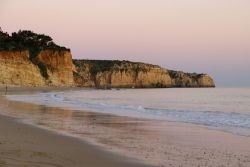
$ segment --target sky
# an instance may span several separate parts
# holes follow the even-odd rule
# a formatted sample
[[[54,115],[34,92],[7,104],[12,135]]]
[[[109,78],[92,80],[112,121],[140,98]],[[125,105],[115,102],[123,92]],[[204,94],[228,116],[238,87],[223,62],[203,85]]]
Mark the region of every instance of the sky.
[[[10,33],[20,30],[31,30],[37,33],[42,33],[51,36],[57,44],[65,46],[71,49],[73,57],[79,59],[108,59],[137,61],[147,63],[156,64],[168,69],[179,70],[188,72],[207,73],[213,77],[217,86],[236,87],[250,87],[250,0],[87,0],[7,0],[0,0],[0,26],[5,31]]]

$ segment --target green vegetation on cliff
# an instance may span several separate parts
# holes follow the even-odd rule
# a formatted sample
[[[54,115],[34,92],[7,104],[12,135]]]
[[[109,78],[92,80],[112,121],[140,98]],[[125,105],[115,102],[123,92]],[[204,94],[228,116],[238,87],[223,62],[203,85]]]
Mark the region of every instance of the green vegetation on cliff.
[[[45,78],[47,79],[48,77],[47,66],[41,63],[37,63],[33,58],[34,58],[43,50],[67,51],[70,51],[70,49],[58,45],[54,43],[52,38],[49,36],[42,34],[38,34],[28,30],[20,30],[17,32],[13,32],[10,36],[7,32],[3,32],[0,27],[0,51],[19,51],[28,50],[29,52],[29,58],[32,62],[33,63],[39,67],[41,75]]]
[[[20,30],[17,32],[13,32],[10,36],[7,32],[3,32],[0,28],[0,51],[17,51],[28,50],[30,53],[30,58],[31,60],[39,54],[41,50],[58,50],[69,51],[70,49],[58,45],[54,43],[52,38],[49,36],[42,34],[37,34],[31,31],[27,30]]]
[[[206,75],[204,74],[191,73],[187,73],[180,71],[168,70],[168,72],[171,78],[179,78],[187,76],[194,79],[200,78],[202,75]]]
[[[125,64],[129,64],[133,66],[133,70],[138,71],[136,72],[143,71],[147,72],[146,71],[144,68],[140,67],[141,64],[145,64],[143,63],[137,62],[133,62],[125,60],[122,61],[118,60],[73,60],[73,64],[77,67],[80,68],[85,66],[82,64],[89,64],[91,67],[90,72],[92,76],[95,76],[97,73],[102,72],[113,70],[114,70],[115,67],[119,67],[120,69],[118,70],[122,70],[126,71],[125,67],[123,66],[124,69],[121,69],[120,67]],[[152,64],[147,64],[150,65]]]
[[[113,60],[74,60],[72,65],[72,57],[68,49],[54,43],[51,37],[43,34],[37,34],[31,31],[20,31],[10,34],[3,32],[0,27],[0,59],[4,61],[0,62],[0,72],[3,72],[0,78],[0,83],[9,83],[15,85],[26,85],[42,85],[73,85],[85,87],[92,87],[105,88],[112,87],[135,88],[152,88],[175,87],[214,87],[215,85],[213,79],[209,76],[205,74],[188,73],[177,71],[168,70],[156,65],[136,62]],[[25,78],[26,74],[24,73],[34,73],[39,83],[38,83],[30,77]],[[23,64],[14,60],[20,56],[26,57],[22,59]],[[19,75],[21,70],[23,75]],[[25,64],[28,66],[21,66]],[[19,83],[15,82],[17,79]],[[11,61],[5,61],[9,59]],[[31,69],[30,71],[26,69]]]
[[[73,64],[78,67],[82,66],[83,63],[87,63],[91,65],[91,71],[90,71],[93,76],[94,76],[99,72],[103,72],[111,70],[115,65],[121,65],[123,61],[124,62],[128,62],[131,63],[128,61],[110,60],[73,60]]]

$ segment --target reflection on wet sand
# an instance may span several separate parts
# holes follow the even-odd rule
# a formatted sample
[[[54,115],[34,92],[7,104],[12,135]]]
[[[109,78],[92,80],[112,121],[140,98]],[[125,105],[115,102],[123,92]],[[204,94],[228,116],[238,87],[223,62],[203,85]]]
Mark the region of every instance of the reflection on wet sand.
[[[175,123],[149,120],[117,116],[85,111],[77,111],[52,107],[48,107],[43,105],[36,105],[25,103],[5,101],[4,105],[8,115],[15,117],[20,118],[26,122],[32,124],[45,128],[52,129],[58,132],[77,137],[96,145],[102,146],[107,149],[144,160],[147,162],[161,166],[214,166],[218,164],[226,166],[237,166],[239,163],[242,166],[250,166],[250,148],[246,148],[245,145],[250,145],[250,140],[246,137],[235,136],[231,134],[215,131],[192,125]]]

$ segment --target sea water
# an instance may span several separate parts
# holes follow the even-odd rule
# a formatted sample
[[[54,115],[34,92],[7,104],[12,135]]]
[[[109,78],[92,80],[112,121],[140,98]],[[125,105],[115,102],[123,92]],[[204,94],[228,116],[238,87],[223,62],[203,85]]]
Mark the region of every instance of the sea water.
[[[9,95],[6,97],[10,100],[32,103],[53,107],[59,107],[71,109],[73,111],[89,111],[105,113],[121,116],[126,116],[147,119],[151,119],[165,121],[171,121],[188,123],[201,125],[207,127],[230,132],[242,135],[250,136],[250,88],[178,88],[172,88],[170,89],[115,89],[109,90],[87,89],[67,91],[42,93],[25,95]]]

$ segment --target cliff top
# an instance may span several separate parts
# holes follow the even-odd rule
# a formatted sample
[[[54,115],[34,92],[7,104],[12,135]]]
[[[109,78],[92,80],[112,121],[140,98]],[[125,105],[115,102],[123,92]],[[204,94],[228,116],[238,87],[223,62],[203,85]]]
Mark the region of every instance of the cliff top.
[[[0,51],[17,51],[28,50],[30,54],[30,59],[31,59],[37,56],[41,50],[54,50],[65,51],[69,51],[71,50],[65,47],[61,46],[60,46],[54,43],[52,38],[49,36],[42,34],[38,34],[28,30],[20,30],[17,32],[13,32],[10,36],[7,32],[3,32],[0,28]]]
[[[135,70],[142,70],[149,67],[156,67],[160,68],[160,67],[156,65],[148,64],[140,62],[133,62],[125,60],[119,61],[121,60],[73,60],[74,65],[78,67],[84,67],[85,62],[86,63],[90,65],[91,65],[91,70],[90,72],[94,75],[98,73],[99,72],[110,71],[112,68],[113,70],[133,68]]]

